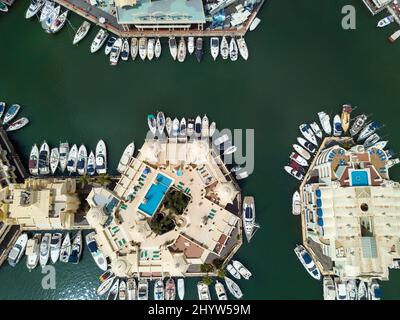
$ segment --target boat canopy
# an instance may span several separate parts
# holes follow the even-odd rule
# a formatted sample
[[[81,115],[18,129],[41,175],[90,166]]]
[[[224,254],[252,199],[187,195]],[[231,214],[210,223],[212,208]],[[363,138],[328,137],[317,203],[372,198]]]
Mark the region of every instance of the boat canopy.
[[[306,252],[304,252],[303,255],[304,262],[307,264],[309,264],[313,261],[310,255]]]
[[[322,206],[322,201],[319,197],[316,201],[316,204],[318,208],[321,208]]]
[[[322,218],[320,217],[318,217],[318,221],[317,222],[319,226],[323,227],[324,223]]]
[[[317,215],[318,217],[322,217],[323,216],[323,212],[321,208],[317,208]]]
[[[320,189],[316,189],[315,192],[316,197],[320,198],[321,196],[321,190]]]
[[[92,252],[97,252],[98,250],[97,244],[96,241],[93,241],[88,243],[88,247],[91,253]]]

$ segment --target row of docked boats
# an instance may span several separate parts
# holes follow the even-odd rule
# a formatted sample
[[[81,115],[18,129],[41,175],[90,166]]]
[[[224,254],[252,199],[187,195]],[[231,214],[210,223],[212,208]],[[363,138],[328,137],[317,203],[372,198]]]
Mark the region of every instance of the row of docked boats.
[[[69,174],[89,175],[91,176],[96,173],[102,175],[107,173],[107,151],[105,142],[103,140],[99,140],[96,146],[95,153],[91,150],[89,154],[86,148],[83,144],[78,147],[75,143],[70,149],[69,142],[60,142],[59,147],[50,148],[47,142],[45,141],[41,144],[40,149],[35,143],[30,152],[28,168],[31,175],[42,175],[55,174],[57,170],[60,170],[62,174],[66,169]]]
[[[7,131],[9,132],[18,130],[24,127],[29,123],[29,119],[25,117],[22,117],[16,120],[12,121],[16,116],[22,107],[18,104],[11,104],[7,109],[6,103],[4,102],[0,102],[0,120],[4,128],[5,125]]]
[[[337,277],[325,276],[323,280],[323,292],[324,300],[380,300],[382,296],[380,287],[377,280],[373,279],[368,283],[362,280],[356,279],[351,279],[346,281],[342,281]]]
[[[224,278],[225,284],[231,294],[237,299],[240,299],[244,296],[239,286],[230,278],[225,276]],[[197,285],[198,296],[199,300],[212,300],[210,290],[208,285],[201,280]],[[228,296],[223,283],[216,280],[214,287],[216,296],[218,300],[228,300]]]
[[[71,238],[69,231],[64,234],[58,232],[54,233],[35,233],[32,238],[29,238],[27,233],[22,233],[17,239],[8,255],[8,263],[14,267],[18,263],[25,253],[27,257],[26,261],[26,265],[29,271],[34,270],[39,263],[42,268],[50,262],[54,264],[58,261],[65,263],[69,262],[70,263],[75,264],[79,263],[82,251],[82,242],[83,244],[82,232],[79,231]],[[96,233],[92,232],[86,235],[86,242],[89,250],[100,269],[105,270],[107,269],[107,261],[99,249],[94,238],[95,234]]]

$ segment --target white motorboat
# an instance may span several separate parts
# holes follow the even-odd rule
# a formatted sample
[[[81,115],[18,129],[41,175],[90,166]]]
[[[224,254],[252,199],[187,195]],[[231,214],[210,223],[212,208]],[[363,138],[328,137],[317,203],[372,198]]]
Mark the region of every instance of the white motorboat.
[[[290,155],[290,159],[296,162],[300,165],[304,167],[308,166],[308,162],[305,159],[295,152],[292,152]]]
[[[186,122],[185,118],[182,118],[180,122],[180,125],[179,130],[180,136],[185,138],[187,137]]]
[[[90,232],[90,233],[86,235],[86,243],[89,250],[94,260],[97,265],[101,270],[106,271],[108,266],[108,264],[106,258],[98,246],[95,237],[96,233],[94,232]]]
[[[383,141],[380,141],[375,143],[372,147],[380,149],[382,149],[382,150],[387,146],[388,142],[387,140]]]
[[[27,243],[25,254],[26,254],[27,258],[26,264],[29,271],[33,270],[38,265],[40,252],[40,246],[41,234],[39,233],[35,233],[37,234],[34,234],[33,238],[28,240]]]
[[[50,248],[51,234],[49,233],[45,233],[42,238],[40,245],[40,254],[39,261],[42,268],[46,265],[49,259],[50,255]]]
[[[348,295],[349,300],[358,300],[357,293],[357,287],[356,280],[352,279],[347,281],[346,288]]]
[[[177,45],[175,37],[170,37],[168,42],[169,44],[169,50],[172,57],[175,61],[177,57]]]
[[[297,191],[296,190],[293,194],[292,199],[292,211],[293,215],[299,215],[301,212],[301,202],[300,193]]]
[[[15,267],[22,257],[24,255],[28,240],[28,236],[26,233],[22,233],[17,239],[8,255],[8,262],[10,266]]]
[[[322,128],[327,135],[331,135],[332,133],[332,129],[330,120],[330,116],[326,113],[323,111],[319,112],[318,111],[318,115]]]
[[[219,52],[219,38],[215,37],[211,37],[210,42],[211,54],[214,60],[216,60],[218,56]]]
[[[386,161],[386,166],[385,164],[386,168],[388,168],[389,169],[395,165],[400,163],[400,159],[398,158],[394,158],[396,159],[391,159]]]
[[[110,278],[115,276],[114,272],[110,269],[107,270],[100,275],[99,278],[100,282],[103,282]]]
[[[223,60],[224,60],[228,59],[229,55],[229,45],[227,40],[225,36],[223,36],[221,42],[220,49],[220,53]]]
[[[131,49],[131,56],[132,60],[135,60],[138,54],[139,50],[138,39],[136,38],[131,38],[130,51]]]
[[[102,29],[100,29],[93,40],[91,45],[90,52],[93,53],[94,53],[101,49],[102,45],[103,46],[107,39],[109,34],[108,33],[106,30]]]
[[[293,144],[293,147],[296,152],[302,157],[306,160],[309,160],[311,157],[310,153],[302,147],[297,144]]]
[[[202,120],[200,116],[197,116],[195,120],[194,127],[195,136],[198,138],[201,136],[202,126]]]
[[[284,170],[292,176],[298,180],[301,181],[304,179],[304,175],[300,172],[294,168],[290,166],[284,166]]]
[[[185,41],[183,37],[182,36],[179,42],[177,56],[177,60],[180,62],[184,62],[184,61],[186,57],[186,46]]]
[[[44,141],[40,148],[39,155],[39,174],[44,175],[46,175],[50,173],[49,164],[50,152],[48,144]]]
[[[45,21],[44,25],[47,32],[51,31],[50,29],[52,25],[56,20],[59,15],[60,15],[61,8],[62,7],[58,5],[50,12],[46,20]]]
[[[113,66],[117,65],[119,60],[122,48],[123,43],[123,39],[122,38],[118,38],[114,43],[111,49],[110,56],[110,65]]]
[[[335,284],[336,292],[336,300],[348,300],[348,295],[346,285],[345,283],[338,281],[337,280]]]
[[[248,242],[250,241],[254,233],[254,228],[258,226],[257,225],[255,221],[256,217],[255,206],[255,202],[254,197],[250,196],[246,196],[243,200],[242,216],[243,226],[246,238]]]
[[[223,153],[223,155],[228,155],[232,154],[237,151],[237,147],[235,146],[231,146],[227,148]]]
[[[108,279],[101,283],[97,290],[97,295],[100,296],[101,296],[108,292],[111,288],[116,278],[117,277],[113,276],[109,278]]]
[[[56,171],[59,165],[60,156],[58,148],[53,148],[51,149],[50,158],[50,166],[51,172],[53,175]]]
[[[342,107],[341,119],[341,123],[343,131],[346,134],[349,128],[350,124],[351,114],[353,110],[353,107],[349,104],[344,104]]]
[[[121,55],[120,53],[121,58],[123,61],[127,61],[129,58],[130,54],[130,50],[129,43],[128,39],[123,39],[123,42],[121,50]]]
[[[155,43],[154,54],[157,60],[161,55],[162,49],[162,47],[161,43],[160,38],[157,38],[156,42]]]
[[[252,275],[252,274],[242,263],[237,260],[232,260],[232,264],[233,266],[239,273],[244,279],[249,280]]]
[[[208,138],[209,136],[209,120],[207,116],[208,115],[204,115],[202,119],[201,128],[201,136],[204,138]]]
[[[363,144],[364,149],[368,149],[380,140],[380,136],[376,133],[374,133],[365,140]]]
[[[127,291],[126,282],[124,280],[120,279],[118,294],[118,299],[122,301],[127,299]]]
[[[184,300],[185,292],[185,283],[183,278],[179,278],[177,281],[177,287],[178,295],[180,300]]]
[[[366,285],[364,281],[360,280],[359,284],[358,285],[357,294],[358,300],[368,300],[369,296],[368,290]]]
[[[85,146],[85,145],[82,144],[79,148],[78,152],[77,165],[77,171],[79,175],[85,175],[87,171],[87,160],[88,162],[87,150]]]
[[[373,134],[377,130],[382,126],[378,123],[374,121],[373,121],[367,125],[364,129],[362,129],[359,135],[357,140],[358,142],[362,141],[366,139]]]
[[[195,52],[196,60],[199,62],[201,62],[204,52],[203,49],[203,39],[200,37],[199,36],[196,40],[196,47]]]
[[[41,11],[41,14],[39,18],[39,21],[42,22],[46,21],[51,12],[54,10],[55,4],[53,1],[47,0],[44,5],[44,6]]]
[[[301,132],[305,139],[312,143],[316,146],[318,146],[318,143],[313,131],[310,126],[311,125],[305,124],[301,124],[299,127],[300,132]]]
[[[164,300],[164,282],[160,279],[156,281],[154,285],[154,300]]]
[[[67,171],[71,174],[76,172],[78,155],[78,148],[76,144],[74,144],[70,150],[68,154],[67,163]]]
[[[34,175],[38,175],[39,171],[38,169],[39,163],[39,149],[37,145],[35,144],[34,144],[31,150],[29,160],[28,167],[29,165],[29,170],[30,174]]]
[[[96,150],[96,171],[99,175],[108,173],[107,172],[107,154],[105,142],[102,140],[101,140],[97,143]]]
[[[71,253],[68,259],[68,262],[73,264],[77,264],[79,263],[82,251],[82,232],[79,230],[75,235],[72,242],[72,248]]]
[[[145,279],[140,279],[138,283],[138,299],[136,300],[148,300],[148,281]]]
[[[117,300],[118,295],[119,291],[119,284],[120,280],[118,277],[112,284],[108,292],[107,299],[108,300]]]
[[[227,263],[226,269],[231,275],[237,279],[241,279],[241,275],[238,271],[238,270],[235,269],[231,263],[229,263],[228,265]]]
[[[68,231],[65,235],[65,236],[60,249],[60,256],[59,260],[64,263],[68,262],[72,249],[71,240],[69,232]]]
[[[294,251],[296,254],[298,258],[306,270],[314,279],[319,280],[321,279],[321,274],[319,270],[316,266],[311,256],[308,252],[303,245],[297,245]]]
[[[365,114],[361,114],[355,118],[353,124],[350,129],[350,134],[352,137],[358,134],[364,126],[365,125],[367,120],[367,116]]]
[[[53,264],[57,262],[60,256],[60,252],[62,240],[62,234],[60,233],[53,233],[50,242],[50,259]]]
[[[166,123],[165,125],[166,131],[169,137],[170,135],[171,137],[172,129],[172,119],[169,117],[166,118]]]
[[[125,149],[121,157],[118,165],[117,170],[119,173],[123,173],[126,169],[130,162],[133,156],[135,150],[135,146],[134,142],[131,142]]]
[[[69,153],[69,143],[67,142],[60,142],[59,149],[59,164],[61,172],[64,172],[67,166],[68,157]]]
[[[333,119],[333,135],[336,136],[340,136],[343,132],[340,116],[336,114]]]
[[[26,19],[29,19],[39,13],[40,9],[41,10],[45,3],[45,0],[32,0],[29,6],[26,11],[25,16]]]
[[[136,280],[133,278],[129,278],[127,281],[127,296],[128,300],[136,300],[137,298],[137,287]]]
[[[165,116],[163,112],[158,112],[156,118],[157,125],[157,129],[160,135],[162,135],[164,131],[165,125]]]
[[[387,16],[379,20],[377,24],[377,27],[382,28],[390,24],[394,21],[394,17],[392,15],[388,15],[390,16]]]
[[[147,121],[149,129],[153,135],[155,135],[157,130],[157,123],[156,119],[153,114],[149,114],[147,117]]]
[[[377,281],[378,280],[373,279],[370,284],[369,287],[369,296],[370,300],[381,300],[382,296],[381,290],[379,285]]]
[[[211,137],[215,134],[216,128],[216,124],[217,123],[213,122],[210,124],[209,131],[209,136]]]
[[[84,21],[77,30],[73,40],[73,45],[75,45],[79,43],[88,33],[91,27],[91,25],[88,21]],[[103,30],[102,28],[99,32],[102,30]],[[98,36],[96,36],[95,41],[97,37]],[[98,47],[97,51],[99,49]]]
[[[150,38],[147,43],[147,57],[149,60],[150,61],[154,58],[155,50],[155,40],[154,38]]]
[[[297,137],[297,140],[300,146],[304,148],[307,151],[312,154],[316,152],[317,150],[316,146],[311,143],[305,139],[301,137]]]
[[[238,49],[235,38],[233,37],[231,37],[230,41],[229,52],[230,60],[233,61],[237,61],[238,57]]]
[[[29,119],[25,117],[23,117],[13,122],[7,127],[6,131],[9,132],[15,131],[20,129],[27,125],[29,123]]]
[[[11,121],[17,114],[21,108],[22,107],[18,104],[12,104],[7,110],[4,116],[3,121],[3,125],[4,125]]]
[[[243,294],[239,286],[231,279],[227,277],[224,277],[226,285],[230,293],[237,299],[241,299],[243,296]]]
[[[316,122],[314,122],[310,124],[310,126],[315,134],[319,139],[322,139],[323,135],[323,134],[319,126]]]
[[[169,278],[166,283],[165,288],[165,300],[175,300],[176,294],[176,288],[175,283],[173,279],[174,278]]]
[[[106,43],[105,50],[105,54],[108,55],[109,55],[111,51],[113,46],[117,39],[116,37],[112,36],[113,37],[109,37]]]
[[[175,117],[172,123],[172,131],[171,133],[173,137],[177,137],[177,136],[179,133],[179,129],[180,123],[178,119],[176,118]]]
[[[336,298],[336,290],[333,279],[329,276],[325,276],[323,279],[323,290],[324,300],[335,300]]]
[[[240,55],[241,55],[244,60],[248,60],[249,52],[248,54],[248,49],[244,38],[242,37],[238,39],[237,38],[237,43]]]
[[[195,49],[195,44],[194,37],[190,36],[188,38],[188,51],[191,56],[194,53]]]
[[[197,288],[199,300],[211,300],[211,296],[210,294],[208,285],[201,281],[199,283],[198,281]]]
[[[250,31],[254,31],[257,27],[261,21],[262,20],[257,17],[256,16],[250,25],[249,29]]]
[[[226,134],[223,135],[218,138],[214,140],[214,145],[217,146],[218,146],[228,141],[229,141],[229,136]]]
[[[87,174],[90,176],[94,175],[96,172],[96,159],[94,154],[93,151],[91,151],[88,157],[87,168]]]
[[[224,285],[220,282],[217,279],[215,285],[215,290],[218,300],[228,300]]]
[[[187,125],[187,135],[190,139],[194,135],[195,129],[195,119],[191,118],[188,118]]]

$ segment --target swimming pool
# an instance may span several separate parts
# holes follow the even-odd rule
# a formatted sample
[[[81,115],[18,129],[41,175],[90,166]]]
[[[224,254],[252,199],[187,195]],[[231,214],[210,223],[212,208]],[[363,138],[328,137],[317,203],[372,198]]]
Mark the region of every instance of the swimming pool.
[[[369,184],[369,175],[367,171],[363,170],[355,170],[351,172],[351,185],[354,186],[368,186]]]
[[[144,200],[139,206],[139,210],[143,212],[149,216],[152,217],[158,208],[161,202],[169,188],[172,183],[171,179],[160,173],[158,173],[156,177],[155,181],[150,187],[144,198]]]

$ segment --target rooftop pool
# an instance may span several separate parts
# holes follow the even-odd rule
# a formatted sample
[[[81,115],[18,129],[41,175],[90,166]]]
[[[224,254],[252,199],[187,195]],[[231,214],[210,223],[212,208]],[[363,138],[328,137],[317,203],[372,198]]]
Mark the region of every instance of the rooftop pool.
[[[150,217],[152,217],[157,210],[161,202],[172,183],[171,179],[160,173],[158,173],[152,185],[151,185],[142,202],[139,206],[139,210],[141,211]]]

